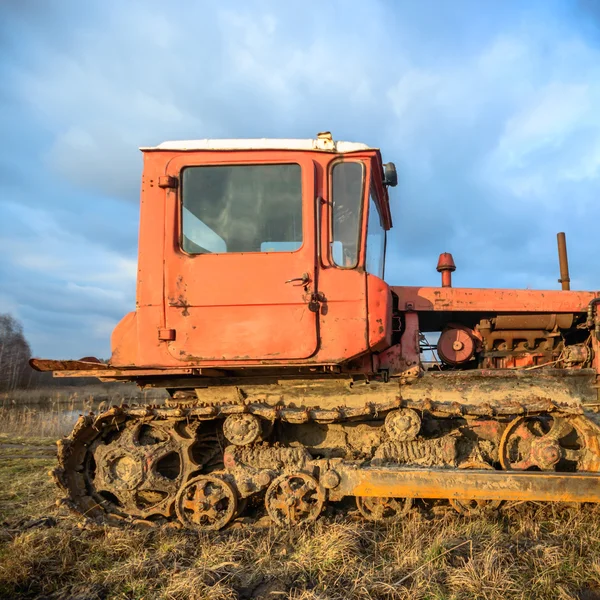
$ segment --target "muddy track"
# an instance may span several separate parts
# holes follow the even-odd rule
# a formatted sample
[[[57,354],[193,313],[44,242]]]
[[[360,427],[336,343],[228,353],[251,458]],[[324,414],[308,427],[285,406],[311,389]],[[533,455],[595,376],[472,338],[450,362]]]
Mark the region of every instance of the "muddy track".
[[[194,529],[219,529],[243,513],[247,500],[264,502],[272,521],[283,526],[316,520],[327,502],[343,499],[337,487],[341,470],[385,465],[453,469],[530,469],[564,472],[600,470],[597,429],[585,416],[540,408],[538,413],[486,416],[451,407],[436,406],[434,410],[405,408],[399,399],[385,405],[330,409],[275,407],[259,403],[232,403],[208,406],[196,405],[115,407],[97,416],[90,414],[79,419],[71,435],[58,443],[58,466],[52,474],[66,496],[64,503],[75,511],[95,521],[113,524],[128,522],[147,525],[167,524]],[[411,506],[411,499],[358,498],[357,507],[365,518],[378,521],[399,519]],[[452,506],[460,512],[468,513],[498,508],[499,502],[453,501]]]

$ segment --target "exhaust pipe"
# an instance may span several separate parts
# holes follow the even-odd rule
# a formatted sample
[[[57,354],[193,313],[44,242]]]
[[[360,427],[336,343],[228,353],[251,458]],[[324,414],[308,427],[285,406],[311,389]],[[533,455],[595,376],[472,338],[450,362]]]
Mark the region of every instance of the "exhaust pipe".
[[[562,290],[570,290],[570,282],[568,261],[566,241],[566,237],[564,231],[557,234],[560,275],[558,282],[562,284]]]

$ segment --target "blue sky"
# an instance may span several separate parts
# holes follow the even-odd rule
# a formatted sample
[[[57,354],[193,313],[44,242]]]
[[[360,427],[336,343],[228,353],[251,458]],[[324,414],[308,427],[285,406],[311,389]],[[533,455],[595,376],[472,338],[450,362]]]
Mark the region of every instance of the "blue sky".
[[[35,355],[50,357],[109,356],[109,336],[118,319],[134,307],[140,156],[137,147],[167,140],[214,137],[313,137],[318,131],[331,130],[335,138],[365,142],[382,148],[384,159],[397,163],[401,182],[391,195],[394,226],[388,244],[387,281],[397,285],[438,285],[435,263],[440,252],[451,251],[456,260],[455,286],[557,288],[556,231],[567,231],[573,287],[600,289],[598,246],[600,173],[600,1],[423,0],[321,1],[259,1],[55,0],[1,0],[0,19],[0,312],[10,312],[21,320]]]

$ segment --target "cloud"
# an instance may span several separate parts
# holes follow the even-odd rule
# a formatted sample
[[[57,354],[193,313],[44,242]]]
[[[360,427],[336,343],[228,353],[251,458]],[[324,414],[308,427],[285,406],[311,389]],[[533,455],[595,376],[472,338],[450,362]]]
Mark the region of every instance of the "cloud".
[[[0,300],[20,313],[37,354],[62,355],[108,354],[108,331],[117,319],[134,306],[134,272],[141,156],[136,147],[171,139],[215,137],[310,137],[327,128],[339,139],[363,141],[382,148],[385,159],[397,162],[401,183],[392,195],[394,227],[389,238],[387,280],[396,285],[438,284],[435,262],[440,251],[453,251],[458,267],[456,285],[557,288],[555,232],[567,230],[574,287],[599,288],[597,267],[589,258],[595,254],[598,177],[600,169],[600,60],[597,36],[582,26],[585,2],[576,10],[561,0],[491,3],[482,12],[479,2],[351,2],[307,3],[258,0],[250,3],[181,1],[176,10],[157,0],[45,3],[31,0],[0,5],[0,74],[5,82],[0,93],[0,124],[8,139],[0,149],[0,273],[8,284]]]
[[[109,355],[107,331],[109,322],[112,328],[124,314],[133,309],[132,302],[135,287],[136,267],[135,257],[117,253],[63,228],[50,211],[8,203],[1,204],[4,219],[0,223],[0,278],[7,293],[0,296],[2,312],[10,311],[23,321],[26,335],[32,345],[34,353],[60,357],[81,356],[95,352],[104,357]]]
[[[410,223],[409,234],[390,243],[396,256],[431,253],[429,271],[407,269],[404,261],[398,260],[388,270],[388,277],[417,284],[425,280],[436,281],[434,239],[440,250],[453,250],[459,267],[456,277],[458,284],[480,286],[555,287],[556,259],[553,233],[563,229],[571,233],[571,252],[573,272],[578,274],[576,285],[595,286],[596,269],[585,256],[593,251],[593,227],[591,219],[597,201],[591,187],[597,185],[600,132],[596,107],[600,99],[596,73],[598,50],[581,42],[573,32],[563,33],[557,42],[557,32],[550,26],[525,39],[518,31],[501,33],[481,47],[479,52],[454,63],[409,68],[387,92],[402,133],[396,146],[400,164],[404,167],[395,214],[397,224]]]

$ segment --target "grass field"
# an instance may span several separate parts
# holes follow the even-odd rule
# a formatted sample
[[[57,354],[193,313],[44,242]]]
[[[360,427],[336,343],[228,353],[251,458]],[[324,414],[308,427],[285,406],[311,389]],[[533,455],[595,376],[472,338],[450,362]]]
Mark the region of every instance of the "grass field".
[[[600,599],[600,510],[592,506],[521,505],[506,508],[500,516],[468,519],[445,507],[416,510],[401,523],[388,527],[363,523],[354,513],[344,518],[334,509],[313,525],[294,531],[273,529],[260,513],[234,523],[227,531],[199,535],[170,529],[114,529],[88,525],[56,506],[57,492],[46,473],[55,464],[53,439],[5,435],[0,435],[0,598],[101,599],[205,598],[211,600],[244,598],[345,599],[349,598],[496,599]]]
[[[76,401],[119,403],[125,401],[150,402],[166,397],[166,392],[161,389],[152,389],[140,390],[135,383],[117,382],[98,383],[83,385],[64,385],[33,389],[26,389],[0,393],[0,404],[16,406],[23,405],[67,404]]]
[[[100,384],[95,385],[77,386],[66,386],[35,390],[24,390],[0,394],[0,433],[42,437],[49,437],[56,439],[70,432],[78,416],[92,412],[98,413],[115,405],[126,403],[162,404],[166,396],[165,391],[153,389],[140,391],[135,384],[120,383]]]

